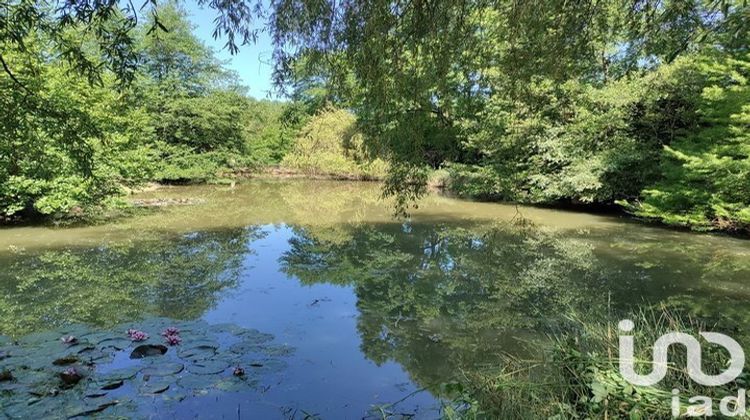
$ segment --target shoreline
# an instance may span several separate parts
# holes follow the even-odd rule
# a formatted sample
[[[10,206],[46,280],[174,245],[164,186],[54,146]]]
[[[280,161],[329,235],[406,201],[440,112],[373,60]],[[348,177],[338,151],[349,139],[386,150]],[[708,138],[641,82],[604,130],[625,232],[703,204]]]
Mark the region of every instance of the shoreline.
[[[139,188],[126,188],[126,194],[122,197],[128,204],[129,208],[112,210],[112,215],[106,215],[111,211],[99,209],[97,214],[80,216],[80,212],[55,219],[31,217],[0,218],[0,228],[8,228],[49,224],[58,225],[79,225],[108,223],[122,217],[127,217],[128,209],[149,209],[166,207],[175,205],[188,206],[201,203],[199,200],[190,200],[152,199],[148,200],[132,199],[133,195],[188,185],[228,185],[233,188],[236,184],[256,180],[273,180],[286,181],[303,180],[349,182],[383,183],[383,179],[346,174],[320,173],[307,173],[295,170],[277,167],[269,167],[258,170],[242,170],[219,174],[215,180],[190,182],[163,182],[151,181]],[[444,180],[430,179],[426,187],[428,193],[436,194],[455,199],[473,202],[519,206],[541,209],[556,210],[595,215],[607,215],[621,218],[630,222],[657,228],[681,232],[722,236],[745,240],[750,240],[750,230],[731,230],[718,228],[706,229],[697,229],[692,226],[668,224],[657,220],[634,216],[618,205],[587,205],[564,203],[530,203],[477,199],[461,196],[452,192]]]

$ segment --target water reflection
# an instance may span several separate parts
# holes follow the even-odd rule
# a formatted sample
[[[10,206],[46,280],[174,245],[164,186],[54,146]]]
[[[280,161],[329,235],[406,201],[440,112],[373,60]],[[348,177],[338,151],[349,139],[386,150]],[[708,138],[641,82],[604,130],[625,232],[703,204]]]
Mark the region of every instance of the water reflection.
[[[168,316],[180,319],[192,319],[200,317],[205,311],[217,304],[220,292],[237,286],[242,261],[251,250],[248,245],[262,235],[257,227],[203,232],[181,235],[171,239],[151,240],[105,245],[94,248],[75,248],[34,253],[20,252],[4,256],[2,265],[7,268],[0,272],[0,330],[3,334],[15,336],[70,323],[83,323],[99,326],[107,326],[122,322],[136,320],[148,315]]]
[[[463,202],[433,195],[409,221],[393,220],[389,207],[378,200],[379,188],[373,184],[292,182],[288,183],[251,183],[232,190],[225,187],[190,187],[154,192],[150,196],[204,199],[205,205],[164,209],[112,225],[70,229],[28,228],[0,230],[0,333],[18,335],[71,322],[107,326],[154,315],[185,319],[208,318],[215,322],[234,322],[273,333],[299,347],[300,356],[290,365],[291,384],[276,394],[285,407],[292,395],[305,403],[298,408],[329,413],[330,417],[361,416],[377,394],[396,400],[409,391],[397,388],[404,380],[399,365],[420,388],[454,380],[458,374],[500,366],[508,355],[528,357],[545,346],[546,336],[573,316],[595,318],[607,313],[623,313],[645,307],[666,305],[746,333],[750,311],[750,243],[724,237],[690,234],[637,225],[614,218],[531,209],[518,209],[508,206]],[[371,381],[357,381],[352,377],[368,377]]]
[[[667,306],[741,329],[750,305],[746,302],[744,278],[750,273],[750,261],[733,252],[677,242],[633,242],[624,230],[616,238],[604,232],[557,232],[525,223],[477,224],[389,224],[353,225],[331,238],[329,233],[313,227],[296,226],[290,249],[281,259],[282,270],[306,284],[331,283],[352,286],[358,298],[359,317],[357,326],[364,354],[378,364],[395,359],[424,387],[451,380],[463,372],[501,366],[504,356],[532,357],[548,336],[571,317],[601,319],[612,312],[626,314],[639,308]]]

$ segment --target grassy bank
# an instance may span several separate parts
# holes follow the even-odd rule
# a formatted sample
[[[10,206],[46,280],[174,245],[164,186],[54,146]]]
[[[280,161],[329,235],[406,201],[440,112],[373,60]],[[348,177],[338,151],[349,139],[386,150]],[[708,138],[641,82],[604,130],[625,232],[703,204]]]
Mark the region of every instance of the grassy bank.
[[[746,372],[726,385],[712,387],[699,385],[688,376],[685,347],[671,346],[669,353],[669,364],[667,376],[655,386],[636,386],[628,382],[619,372],[618,319],[591,321],[570,318],[563,330],[550,333],[549,347],[541,351],[537,360],[520,360],[508,357],[507,364],[492,372],[464,373],[459,381],[443,386],[443,390],[455,403],[446,410],[448,418],[611,418],[649,419],[672,417],[673,389],[679,389],[680,416],[686,416],[691,405],[698,404],[687,400],[695,396],[707,396],[714,401],[713,410],[718,415],[720,399],[727,396],[737,396],[738,390],[747,388],[750,377]],[[679,313],[666,310],[652,310],[634,314],[630,317],[634,322],[636,370],[643,375],[651,372],[652,344],[664,333],[679,331],[698,337],[698,331],[724,332],[742,344],[748,341],[737,329],[719,325],[712,325]],[[703,353],[702,370],[707,373],[716,374],[727,368],[728,353],[717,346],[702,341]],[[692,414],[707,414],[693,408]]]

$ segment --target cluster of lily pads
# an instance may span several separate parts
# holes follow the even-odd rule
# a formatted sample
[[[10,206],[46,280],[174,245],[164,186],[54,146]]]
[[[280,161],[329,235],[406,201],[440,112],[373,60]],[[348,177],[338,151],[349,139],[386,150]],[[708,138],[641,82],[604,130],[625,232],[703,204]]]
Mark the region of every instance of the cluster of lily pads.
[[[78,325],[30,335],[14,340],[0,336],[0,410],[9,418],[81,417],[101,413],[107,416],[133,416],[138,413],[148,413],[157,408],[180,402],[187,398],[221,392],[258,390],[265,377],[283,370],[287,365],[282,359],[294,351],[292,347],[273,343],[273,335],[231,324],[210,325],[202,321],[185,322],[162,318],[152,318],[138,323],[137,328],[120,326],[110,330],[94,330]]]

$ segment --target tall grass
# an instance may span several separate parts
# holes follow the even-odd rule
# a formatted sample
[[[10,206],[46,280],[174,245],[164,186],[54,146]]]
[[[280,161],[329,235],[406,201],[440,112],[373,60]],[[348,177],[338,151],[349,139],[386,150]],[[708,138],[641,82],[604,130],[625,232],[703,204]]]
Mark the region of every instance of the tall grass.
[[[550,418],[554,419],[577,418],[636,419],[671,418],[672,389],[680,390],[681,416],[691,404],[687,399],[698,395],[711,397],[715,402],[714,411],[718,412],[718,400],[729,395],[737,396],[738,389],[747,387],[749,377],[747,371],[728,384],[716,387],[703,386],[692,381],[687,372],[687,353],[682,346],[670,346],[668,375],[654,387],[633,386],[619,373],[619,333],[617,327],[619,319],[587,320],[571,317],[561,330],[549,334],[549,347],[543,351],[540,360],[524,360],[508,357],[506,365],[493,372],[463,373],[463,378],[456,383],[445,386],[444,390],[455,403],[445,409],[447,418]],[[642,375],[651,371],[653,342],[664,333],[679,331],[698,337],[698,331],[713,331],[726,333],[742,344],[747,343],[747,339],[722,330],[720,325],[707,325],[699,319],[665,309],[642,310],[630,316],[636,326],[634,331],[636,368]],[[703,372],[710,374],[719,373],[727,367],[729,353],[723,348],[700,339],[703,352]]]

